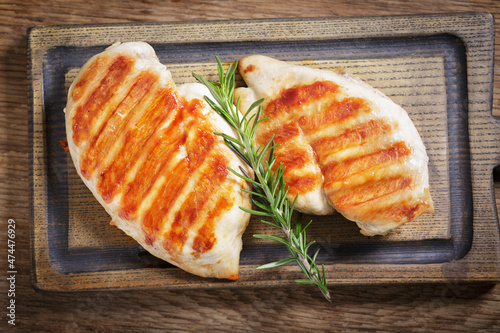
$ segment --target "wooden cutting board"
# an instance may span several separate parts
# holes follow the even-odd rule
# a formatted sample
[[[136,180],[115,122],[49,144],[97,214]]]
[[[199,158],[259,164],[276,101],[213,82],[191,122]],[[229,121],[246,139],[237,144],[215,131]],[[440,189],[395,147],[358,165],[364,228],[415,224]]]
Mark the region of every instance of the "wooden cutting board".
[[[283,60],[323,69],[342,67],[383,92],[407,110],[427,147],[431,190],[436,209],[435,215],[424,215],[387,236],[367,238],[360,234],[355,224],[338,215],[324,217],[304,216],[314,221],[308,233],[321,249],[317,262],[324,263],[329,284],[401,283],[411,282],[500,281],[499,225],[492,189],[492,170],[500,161],[500,127],[491,115],[493,64],[493,18],[488,14],[475,14],[329,19],[304,19],[231,21],[187,23],[97,25],[35,27],[29,31],[28,64],[30,104],[30,143],[31,231],[34,286],[39,289],[63,291],[105,289],[172,288],[217,288],[288,285],[301,276],[300,270],[293,265],[262,271],[254,269],[259,265],[287,257],[287,251],[281,245],[253,238],[254,233],[277,233],[253,217],[244,236],[239,280],[235,282],[205,279],[189,274],[152,256],[117,228],[109,224],[110,218],[78,177],[70,157],[59,143],[65,139],[64,112],[68,88],[80,68],[90,57],[116,42],[143,41],[151,44],[178,84],[193,82],[192,72],[216,79],[215,54],[228,63],[249,54],[264,54]],[[238,76],[237,84],[244,84]]]

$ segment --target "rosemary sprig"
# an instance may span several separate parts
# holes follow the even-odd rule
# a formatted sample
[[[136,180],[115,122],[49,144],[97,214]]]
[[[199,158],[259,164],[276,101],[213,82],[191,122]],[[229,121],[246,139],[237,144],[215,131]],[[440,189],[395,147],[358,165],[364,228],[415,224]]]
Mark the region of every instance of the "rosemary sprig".
[[[237,131],[239,139],[222,133],[215,133],[223,138],[228,147],[232,149],[241,159],[254,170],[254,179],[242,168],[238,171],[228,167],[231,172],[253,185],[253,190],[243,190],[251,195],[251,200],[260,210],[240,208],[248,213],[268,218],[272,221],[262,220],[263,223],[279,228],[283,231],[284,236],[274,235],[253,235],[257,238],[267,239],[279,242],[285,245],[290,253],[289,257],[260,266],[257,269],[264,269],[276,267],[295,262],[305,274],[306,279],[297,279],[297,283],[309,283],[318,287],[327,300],[331,301],[326,281],[324,265],[320,268],[315,262],[320,249],[318,248],[312,256],[307,253],[314,241],[307,243],[306,230],[312,221],[302,228],[300,213],[295,222],[295,231],[292,226],[292,215],[297,196],[291,204],[287,197],[289,187],[285,184],[283,175],[285,168],[281,162],[273,172],[272,169],[276,162],[274,136],[263,146],[256,148],[254,141],[255,132],[258,124],[265,119],[260,119],[263,99],[254,102],[243,116],[238,112],[240,100],[234,106],[235,73],[237,66],[237,60],[232,64],[225,73],[220,59],[216,56],[218,67],[219,82],[206,80],[201,76],[193,73],[194,77],[208,88],[213,98],[205,96],[207,103],[218,113]],[[268,152],[270,158],[263,162]],[[258,106],[258,112],[251,112]]]

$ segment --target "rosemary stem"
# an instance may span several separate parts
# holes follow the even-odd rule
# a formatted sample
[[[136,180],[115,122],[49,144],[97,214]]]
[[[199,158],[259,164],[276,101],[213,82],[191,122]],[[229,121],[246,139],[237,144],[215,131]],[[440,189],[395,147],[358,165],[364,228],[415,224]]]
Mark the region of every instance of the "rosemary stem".
[[[326,299],[331,302],[330,295],[327,288],[324,266],[322,273],[315,261],[318,250],[312,258],[307,254],[309,246],[313,243],[307,243],[305,228],[301,228],[299,220],[296,221],[295,232],[291,224],[293,208],[295,201],[291,204],[287,197],[288,191],[283,177],[284,167],[280,163],[275,172],[271,171],[276,160],[274,153],[275,144],[272,137],[265,146],[256,149],[254,141],[254,135],[257,126],[260,122],[261,104],[265,99],[255,101],[242,118],[237,107],[233,104],[234,94],[234,75],[237,65],[237,60],[230,66],[226,74],[224,74],[223,66],[217,56],[219,82],[208,81],[199,75],[192,73],[195,77],[208,88],[216,101],[206,96],[205,99],[210,106],[225,119],[228,123],[238,133],[238,138],[228,138],[222,133],[215,133],[222,136],[227,145],[253,170],[254,176],[250,177],[246,171],[240,167],[241,173],[235,174],[254,186],[253,192],[245,191],[256,195],[255,204],[263,210],[263,212],[244,208],[240,209],[254,214],[267,216],[273,219],[274,223],[262,221],[277,227],[282,230],[286,237],[270,235],[254,235],[255,237],[275,240],[285,244],[291,257],[259,267],[267,268],[280,266],[294,261],[306,275],[307,279],[300,279],[295,282],[312,283],[318,287]],[[255,115],[249,116],[250,112],[259,105],[259,110]],[[269,161],[263,163],[264,154],[269,153]],[[250,122],[254,116],[253,124],[250,128]]]
[[[300,253],[298,245],[295,242],[290,235],[291,229],[290,231],[290,226],[286,226],[281,223],[281,228],[290,244],[295,248],[299,259],[300,260],[313,281],[321,285],[321,282],[317,278],[311,271],[311,266],[309,261],[306,256]],[[269,201],[274,200],[274,195],[271,194],[268,187],[264,187],[265,191]],[[325,298],[331,303],[330,293],[320,288],[320,290]],[[259,179],[259,181],[262,185],[263,181],[262,176],[259,172],[255,172],[256,175]],[[276,210],[276,215],[279,215],[284,220],[282,210]],[[257,170],[255,166],[250,166],[255,170]]]
[[[301,261],[305,268],[309,273],[311,273],[311,267],[308,259],[305,257],[300,253],[298,253],[299,260]],[[290,236],[290,229],[283,227],[282,229],[286,237],[295,248],[297,248],[297,246]],[[324,290],[320,288],[320,290],[324,297],[330,302],[331,302],[331,297],[329,292]],[[314,274],[310,274],[312,279],[312,280],[317,283],[321,283],[320,282]]]
[[[295,250],[299,259],[302,263],[308,273],[309,277],[316,283],[321,284],[321,282],[317,279],[316,275],[311,272],[311,266],[309,261],[307,257],[300,253],[299,247],[295,242],[290,235],[291,230],[290,226],[286,226],[280,221],[281,228],[287,239]],[[254,175],[258,180],[260,184],[265,184],[266,182],[263,176],[259,171],[259,169],[253,156],[250,156],[251,167],[254,171]],[[274,193],[270,193],[270,188],[267,186],[263,186],[262,189],[264,190],[266,197],[269,202],[274,202]],[[331,302],[331,297],[329,292],[321,288],[319,288],[325,299]],[[275,210],[275,215],[279,216],[280,219],[274,218],[277,223],[280,220],[284,220],[283,213],[280,209]],[[240,137],[245,137],[240,125],[240,127],[236,129]],[[247,152],[252,150],[246,143],[245,148]]]

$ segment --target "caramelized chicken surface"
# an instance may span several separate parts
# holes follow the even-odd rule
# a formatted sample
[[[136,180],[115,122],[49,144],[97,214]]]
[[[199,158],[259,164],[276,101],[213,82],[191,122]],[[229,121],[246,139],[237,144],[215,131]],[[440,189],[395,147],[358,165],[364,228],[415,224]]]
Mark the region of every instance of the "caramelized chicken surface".
[[[69,90],[65,112],[68,146],[78,174],[112,218],[112,223],[132,237],[152,254],[198,276],[232,279],[238,279],[240,253],[242,246],[241,237],[249,221],[249,215],[238,207],[251,207],[249,196],[240,190],[248,185],[228,171],[227,166],[237,169],[245,166],[214,132],[223,132],[230,135],[235,135],[224,120],[204,102],[203,96],[210,93],[202,84],[189,84],[176,87],[170,73],[159,61],[150,45],[138,42],[113,45],[90,59],[82,68]]]
[[[306,213],[324,215],[337,211],[348,219],[356,222],[364,235],[384,234],[424,213],[433,212],[434,208],[429,189],[428,160],[424,145],[407,112],[379,91],[342,71],[327,71],[286,63],[263,55],[252,55],[240,60],[238,69],[248,87],[237,88],[234,100],[240,99],[240,110],[244,112],[253,101],[264,97],[262,118],[269,118],[262,122],[256,133],[256,145],[263,145],[274,135],[275,143],[280,145],[275,151],[278,163],[283,163],[285,167],[285,181],[289,187],[290,200],[298,194],[297,209]]]

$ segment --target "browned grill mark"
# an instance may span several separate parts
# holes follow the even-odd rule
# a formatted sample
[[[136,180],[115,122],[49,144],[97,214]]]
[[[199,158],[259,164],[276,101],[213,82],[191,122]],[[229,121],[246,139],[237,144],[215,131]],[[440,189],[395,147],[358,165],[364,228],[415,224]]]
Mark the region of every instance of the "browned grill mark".
[[[423,199],[410,199],[398,198],[398,200],[386,206],[378,207],[380,206],[375,206],[371,209],[365,212],[365,218],[375,217],[380,220],[403,222],[407,222],[412,220],[426,212],[434,213],[432,201],[428,193],[426,194],[429,200]]]
[[[281,91],[278,98],[271,101],[267,104],[264,117],[274,118],[284,113],[293,113],[300,107],[306,103],[320,99],[327,95],[336,94],[339,88],[339,86],[329,81],[317,81],[312,84],[299,86],[287,89]]]
[[[244,74],[246,74],[255,70],[255,66],[252,64],[247,66],[246,66],[244,70],[243,71]]]
[[[199,100],[194,100],[186,105],[183,102],[183,107],[173,121],[154,138],[150,139],[149,149],[143,151],[147,157],[145,163],[141,165],[133,181],[129,184],[121,204],[121,216],[125,218],[132,218],[136,212],[142,200],[149,192],[159,176],[169,173],[169,162],[173,157],[173,155],[179,152],[180,147],[186,144],[188,137],[188,129],[192,127],[196,120],[201,120],[201,116],[195,117],[188,114],[199,109],[202,105]],[[188,157],[191,162],[193,161],[193,155],[191,152]],[[200,159],[199,159],[191,169],[201,163]],[[196,128],[200,127],[196,124]],[[212,143],[207,146],[210,147]]]
[[[146,153],[146,161],[142,164],[132,182],[128,184],[127,189],[121,201],[121,208],[120,217],[128,219],[133,219],[141,203],[151,190],[158,177],[167,173],[165,168],[173,157],[179,150],[181,146],[185,144],[187,137],[187,133],[174,122],[156,138],[152,140],[153,142],[152,147]]]
[[[142,228],[151,244],[155,241],[158,234],[163,228],[165,222],[165,218],[169,212],[185,186],[190,175],[188,158],[183,158],[166,175],[166,181],[155,198],[152,198],[153,202],[150,208],[145,212],[142,224]]]
[[[97,56],[91,64],[87,68],[80,77],[73,87],[73,89],[71,97],[74,102],[78,102],[85,92],[89,86],[109,62],[109,57],[105,56]]]
[[[281,144],[286,143],[295,138],[300,136],[302,132],[301,133],[300,127],[296,124],[292,122],[281,125],[283,126],[260,134],[258,139],[260,144],[265,144],[273,137],[275,144]]]
[[[74,142],[78,147],[82,142],[82,141],[87,139],[94,121],[104,105],[110,100],[123,83],[122,82],[132,69],[133,68],[134,60],[124,56],[118,56],[108,70],[106,74],[90,95],[83,105],[78,106],[72,120],[73,138]]]
[[[361,173],[366,172],[373,168],[380,168],[385,166],[394,161],[400,162],[411,154],[412,149],[408,147],[405,142],[401,141],[388,148],[384,149],[368,154],[356,157],[346,159],[340,162],[335,161],[328,164],[322,168],[322,171],[325,176],[325,187],[330,187],[334,182],[347,180],[348,178]]]
[[[320,160],[332,154],[352,147],[364,145],[368,143],[373,143],[374,138],[384,135],[390,134],[393,129],[388,123],[381,119],[375,119],[346,130],[339,135],[322,137],[312,142],[311,145]]]
[[[364,99],[353,97],[349,97],[339,101],[335,100],[331,101],[328,105],[324,107],[322,112],[300,116],[298,118],[298,122],[302,130],[307,134],[314,132],[329,125],[342,122],[348,119],[356,118],[360,112],[364,112],[368,113],[372,110]]]
[[[375,211],[374,214],[378,214],[386,216],[388,220],[399,221],[410,221],[414,219],[423,213],[429,211],[430,205],[429,201],[423,200],[417,200],[416,202],[406,203],[399,203],[389,208],[387,208],[382,211]]]
[[[307,146],[306,147],[298,146],[294,146],[290,147],[278,147],[275,152],[276,160],[277,158],[275,165],[273,165],[273,169],[276,169],[282,162],[286,167],[285,174],[292,172],[293,170],[300,169],[304,168],[308,163],[314,163],[315,159],[313,152],[309,150]]]
[[[149,234],[150,239],[156,239],[157,234],[163,226],[165,216],[169,213],[173,205],[180,195],[185,186],[198,168],[203,164],[212,150],[217,139],[212,128],[203,123],[203,116],[199,113],[195,119],[193,114],[201,105],[199,100],[194,103],[189,103],[188,107],[183,107],[181,118],[186,119],[186,117],[196,120],[199,124],[194,124],[191,128],[193,135],[188,134],[187,140],[185,144],[187,156],[184,158],[172,168],[164,169],[163,172],[166,176],[167,180],[162,186],[149,209],[145,214],[143,222],[143,228],[146,234]],[[209,166],[205,172],[213,172]],[[172,234],[169,239],[174,243]],[[189,215],[189,211],[184,213]],[[178,244],[181,239],[177,239]],[[189,209],[189,207],[184,208]]]
[[[133,127],[129,126],[128,131],[124,133],[125,138],[119,152],[113,161],[101,171],[100,177],[98,183],[98,189],[105,202],[110,202],[121,187],[123,180],[142,152],[145,145],[161,123],[171,114],[173,115],[178,114],[180,104],[175,93],[173,93],[169,87],[160,90],[156,99],[150,106]]]
[[[95,136],[89,139],[89,145],[83,156],[81,164],[81,172],[83,176],[89,179],[99,164],[109,152],[110,148],[115,144],[116,140],[127,126],[130,120],[138,110],[137,105],[147,94],[154,82],[159,78],[151,72],[145,71],[139,74],[135,82],[123,100],[119,102],[116,108],[112,111]]]
[[[204,220],[206,216],[204,209],[212,194],[217,190],[219,186],[226,178],[229,172],[227,168],[228,161],[221,156],[211,158],[205,172],[198,177],[195,187],[186,197],[180,208],[175,214],[170,230],[165,233],[163,246],[167,249],[174,249],[180,251],[183,247],[187,240],[189,232],[199,219]],[[207,222],[204,223],[208,226]]]
[[[345,209],[363,204],[392,194],[407,188],[412,184],[412,176],[397,176],[378,181],[366,183],[355,188],[351,188],[347,191],[343,191],[344,193],[331,198],[336,208],[341,209]]]
[[[193,129],[196,133],[193,139],[188,141],[186,144],[186,149],[190,163],[190,169],[194,172],[204,161],[207,155],[215,144],[217,139],[211,128],[204,128],[200,126],[193,126]]]
[[[199,255],[208,251],[213,247],[216,242],[215,229],[215,223],[216,219],[226,212],[233,206],[234,200],[230,199],[230,195],[222,192],[223,193],[217,193],[218,198],[216,202],[212,208],[207,214],[206,220],[202,226],[198,231],[193,241],[192,247],[195,255]]]
[[[297,194],[303,194],[313,190],[318,187],[321,183],[322,179],[318,177],[314,174],[308,174],[303,175],[299,176],[291,175],[287,175],[285,178],[285,182],[289,187],[289,195],[294,196]]]

